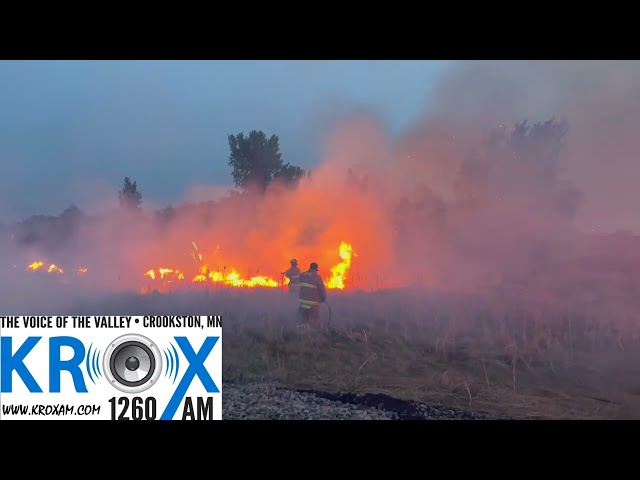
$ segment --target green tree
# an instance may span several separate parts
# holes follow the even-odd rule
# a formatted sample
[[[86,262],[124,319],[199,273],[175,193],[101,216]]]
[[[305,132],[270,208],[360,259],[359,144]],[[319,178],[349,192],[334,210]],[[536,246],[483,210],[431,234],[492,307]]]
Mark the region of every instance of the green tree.
[[[138,190],[137,186],[137,182],[131,182],[130,177],[125,177],[123,187],[119,192],[119,200],[121,207],[127,210],[133,211],[137,211],[141,210],[142,194]]]
[[[176,209],[170,204],[166,207],[156,212],[156,216],[159,221],[163,223],[167,223],[171,221],[176,215]]]
[[[489,198],[504,195],[507,199],[512,192],[525,191],[545,201],[547,207],[568,218],[574,218],[582,205],[583,195],[578,188],[562,179],[561,173],[562,153],[569,128],[568,122],[564,119],[557,121],[553,118],[529,126],[527,121],[516,123],[511,131],[504,127],[491,130],[488,134],[481,149],[474,150],[462,163],[455,186],[458,200],[479,207]]]
[[[229,164],[232,168],[232,175],[236,186],[244,189],[255,187],[262,191],[266,189],[269,183],[275,179],[280,179],[289,184],[293,184],[304,175],[304,170],[288,163],[284,163],[281,156],[278,137],[274,134],[268,139],[263,131],[252,130],[247,137],[242,133],[228,136],[230,151]]]
[[[76,222],[80,220],[86,216],[83,211],[73,203],[61,213],[60,218],[62,221]]]
[[[85,213],[73,203],[61,213],[56,222],[61,233],[68,235],[72,235],[86,217]]]
[[[297,166],[291,165],[287,163],[282,166],[281,169],[274,174],[274,179],[280,179],[284,180],[289,183],[294,183],[305,175],[305,171],[301,167]]]

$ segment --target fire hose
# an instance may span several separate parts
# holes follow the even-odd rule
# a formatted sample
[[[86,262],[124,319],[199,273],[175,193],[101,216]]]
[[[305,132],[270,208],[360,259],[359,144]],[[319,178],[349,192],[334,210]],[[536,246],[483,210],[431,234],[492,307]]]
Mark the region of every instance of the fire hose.
[[[322,303],[324,303],[328,306],[329,316],[327,324],[327,328],[329,328],[331,322],[332,316],[332,310],[330,306],[326,300]],[[281,291],[284,292],[284,280],[285,272],[281,272]]]
[[[329,316],[327,324],[327,330],[329,327],[331,322],[332,312],[330,305],[326,301],[322,303],[325,303],[327,305],[329,312]]]

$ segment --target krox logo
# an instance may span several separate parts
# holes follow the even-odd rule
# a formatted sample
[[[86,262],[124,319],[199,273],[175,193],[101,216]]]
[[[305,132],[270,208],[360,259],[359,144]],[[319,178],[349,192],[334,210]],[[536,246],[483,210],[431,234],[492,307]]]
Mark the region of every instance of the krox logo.
[[[138,394],[144,391],[170,388],[169,399],[159,419],[164,420],[173,419],[181,403],[185,400],[185,410],[188,406],[186,395],[196,378],[207,394],[219,394],[220,390],[206,365],[207,360],[219,341],[220,336],[206,336],[199,346],[194,346],[186,336],[175,335],[167,347],[162,350],[149,338],[140,334],[130,333],[119,337],[99,348],[76,337],[67,335],[52,336],[45,339],[41,336],[29,336],[17,345],[11,336],[0,337],[0,393],[14,393],[14,379],[19,378],[30,394],[46,393],[42,386],[46,382],[48,393],[65,393],[61,387],[63,372],[70,377],[76,394],[90,394],[89,385],[102,386],[101,382],[108,382],[116,393]],[[29,358],[37,353],[40,359],[44,355],[48,362],[48,368],[39,368],[37,373],[32,372],[34,363],[28,368]],[[180,376],[179,371],[186,362],[186,367]],[[45,355],[41,348],[48,348]],[[162,382],[162,387],[153,387]]]

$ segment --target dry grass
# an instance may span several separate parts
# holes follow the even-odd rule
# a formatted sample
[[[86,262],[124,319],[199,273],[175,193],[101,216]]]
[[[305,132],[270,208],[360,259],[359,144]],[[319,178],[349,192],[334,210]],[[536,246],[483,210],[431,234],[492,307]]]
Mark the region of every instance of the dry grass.
[[[255,321],[225,322],[224,357],[224,379],[234,381],[275,380],[293,387],[322,389],[331,391],[385,393],[397,397],[447,405],[481,413],[531,419],[583,419],[640,418],[640,365],[634,360],[639,358],[637,344],[611,328],[598,328],[577,318],[565,318],[564,322],[553,325],[517,317],[484,319],[480,317],[429,318],[386,304],[403,315],[393,318],[379,305],[367,316],[350,315],[336,320],[335,314],[330,328],[320,331],[300,331],[294,328],[290,318],[283,320],[277,315],[265,314]],[[350,303],[346,298],[342,308]]]
[[[272,292],[237,291],[163,295],[122,295],[90,301],[83,308],[75,303],[71,313],[92,315],[97,311],[112,315],[179,314],[222,314],[224,332],[223,355],[224,380],[241,382],[275,380],[287,386],[346,392],[375,392],[513,418],[546,419],[585,419],[640,418],[640,344],[631,319],[594,317],[572,309],[516,302],[494,295],[485,298],[409,292],[383,292],[343,294],[330,291],[331,325],[325,331],[298,331],[295,326],[296,301],[279,291]],[[329,307],[322,310],[323,321],[328,321]]]
[[[525,360],[508,352],[475,350],[461,345],[446,345],[441,341],[430,342],[420,338],[377,331],[334,329],[322,332],[301,332],[273,325],[265,329],[253,328],[248,326],[225,328],[224,351],[224,379],[244,382],[274,380],[293,387],[321,389],[331,391],[385,393],[400,398],[443,404],[472,411],[523,418],[617,418],[630,416],[628,401],[638,401],[638,396],[616,397],[598,387],[598,372],[591,372],[593,383],[585,382],[585,366],[580,379],[575,374],[581,369],[577,363],[558,366],[528,365]]]

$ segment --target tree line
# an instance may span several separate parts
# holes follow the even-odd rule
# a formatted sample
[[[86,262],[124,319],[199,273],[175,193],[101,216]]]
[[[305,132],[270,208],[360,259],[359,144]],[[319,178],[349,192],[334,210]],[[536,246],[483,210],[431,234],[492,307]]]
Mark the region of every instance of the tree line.
[[[568,217],[573,217],[582,203],[581,192],[560,180],[560,154],[569,130],[566,120],[557,121],[553,118],[530,126],[526,121],[517,124],[509,131],[504,127],[497,129],[490,129],[483,144],[463,161],[455,185],[455,192],[458,205],[466,205],[470,208],[480,208],[490,195],[501,189],[519,188],[500,177],[499,162],[491,161],[501,157],[525,166],[528,170],[527,181],[552,203],[556,209]],[[283,160],[278,135],[267,136],[263,131],[253,130],[246,135],[242,132],[228,137],[229,155],[227,163],[230,168],[234,185],[242,192],[265,192],[271,183],[276,181],[293,189],[302,178],[312,173]],[[31,245],[45,241],[59,244],[70,241],[76,226],[88,216],[74,204],[57,216],[33,216],[19,223],[15,240],[24,245]],[[405,221],[412,224],[438,221],[447,211],[447,206],[425,186],[422,190],[408,193],[396,210],[399,223]],[[136,181],[127,176],[118,192],[120,210],[134,214],[142,212],[143,196]],[[166,208],[153,212],[160,221],[168,221],[178,213],[170,203]],[[348,182],[362,186],[358,179],[366,177],[366,172],[354,172],[346,166]]]
[[[264,192],[272,182],[278,181],[287,186],[294,187],[302,177],[311,174],[298,166],[284,161],[280,150],[279,137],[275,134],[268,137],[263,131],[251,130],[247,136],[243,132],[228,136],[228,141],[230,153],[227,163],[230,167],[234,185],[242,191]],[[78,226],[90,218],[77,205],[72,204],[59,215],[34,215],[12,226],[2,226],[3,231],[12,233],[14,241],[23,246],[43,245],[56,246],[70,246]],[[143,210],[143,195],[137,182],[126,175],[121,187],[117,192],[120,210],[132,214],[141,214]],[[170,204],[154,213],[159,221],[170,221],[177,213],[177,209]],[[207,210],[213,202],[205,202],[191,207]]]
[[[280,152],[279,137],[275,134],[268,137],[263,131],[251,130],[247,136],[242,132],[236,135],[228,135],[230,153],[228,164],[232,169],[231,173],[235,186],[244,191],[250,190],[264,192],[272,182],[277,180],[281,181],[286,185],[293,186],[304,176],[310,173],[300,167],[289,163],[285,163]],[[124,209],[130,211],[139,211],[142,207],[142,196],[135,181],[131,181],[130,177],[125,177],[122,189],[118,191],[120,206]],[[170,205],[158,213],[162,216],[169,216],[174,212],[174,208]]]

